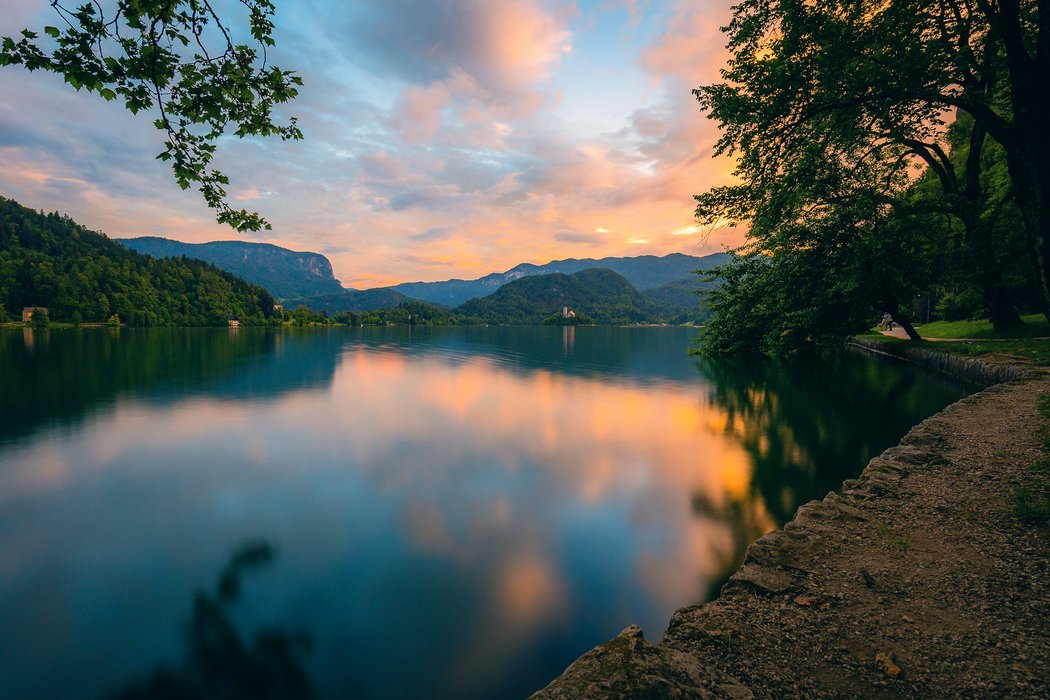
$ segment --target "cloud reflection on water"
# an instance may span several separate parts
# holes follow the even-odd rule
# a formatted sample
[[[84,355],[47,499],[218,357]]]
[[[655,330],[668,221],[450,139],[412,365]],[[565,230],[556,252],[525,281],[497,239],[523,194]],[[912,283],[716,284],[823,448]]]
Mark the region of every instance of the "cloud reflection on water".
[[[257,343],[249,332],[235,342],[248,345],[207,382],[176,391],[132,391],[81,410],[83,420],[63,428],[45,428],[0,449],[0,558],[0,611],[0,641],[0,686],[85,696],[124,669],[142,669],[177,647],[175,635],[188,593],[213,578],[231,546],[261,536],[281,547],[282,558],[250,592],[236,622],[245,625],[274,620],[313,632],[317,651],[307,667],[323,697],[353,688],[360,697],[425,695],[456,698],[520,696],[554,676],[570,659],[635,621],[655,640],[675,607],[700,601],[737,563],[747,543],[773,526],[787,498],[842,477],[838,472],[900,427],[888,424],[877,437],[858,441],[849,431],[875,431],[857,417],[867,410],[914,422],[915,397],[935,394],[928,385],[884,366],[872,375],[864,358],[811,367],[704,365],[701,374],[681,352],[687,336],[678,329],[583,329],[571,338],[543,330],[465,330],[447,334],[282,334]],[[51,672],[13,669],[46,658]],[[230,348],[203,335],[205,346],[227,355]],[[850,408],[862,394],[868,407]]]

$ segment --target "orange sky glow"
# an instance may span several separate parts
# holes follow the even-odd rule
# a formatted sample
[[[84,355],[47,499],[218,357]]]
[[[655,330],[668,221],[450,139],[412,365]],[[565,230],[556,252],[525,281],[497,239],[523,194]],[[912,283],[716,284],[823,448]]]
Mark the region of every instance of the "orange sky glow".
[[[326,254],[344,286],[364,288],[417,280],[472,279],[525,262],[540,263],[561,258],[714,253],[744,242],[738,230],[699,231],[693,220],[694,194],[731,181],[732,161],[711,156],[719,131],[700,111],[690,89],[716,81],[727,56],[719,29],[730,17],[729,2],[614,0],[567,2],[560,0],[457,0],[443,4],[423,0],[367,1],[350,6],[317,1],[292,13],[278,6],[275,63],[298,72],[306,81],[298,99],[281,110],[284,116],[297,116],[306,140],[299,142],[223,139],[217,165],[231,176],[231,203],[258,211],[271,222],[274,230],[242,235],[218,225],[195,191],[179,191],[165,165],[154,160],[163,140],[148,118],[134,117],[119,104],[72,91],[56,77],[14,68],[0,69],[0,88],[7,97],[0,105],[0,194],[35,208],[66,213],[84,225],[116,237],[153,235],[191,242],[243,239]],[[52,22],[49,3],[1,1],[0,36]]]

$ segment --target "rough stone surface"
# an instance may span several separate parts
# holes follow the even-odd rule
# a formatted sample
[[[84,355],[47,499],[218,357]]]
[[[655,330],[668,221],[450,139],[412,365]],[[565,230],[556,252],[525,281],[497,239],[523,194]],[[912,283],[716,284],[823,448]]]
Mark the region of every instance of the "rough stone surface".
[[[956,367],[974,376],[1024,378],[975,393],[916,426],[900,443],[872,460],[859,478],[845,481],[842,492],[802,506],[783,530],[769,533],[750,546],[743,565],[713,602],[676,611],[660,645],[648,645],[631,627],[615,640],[588,653],[535,698],[655,698],[734,697],[714,694],[711,685],[747,689],[757,698],[915,698],[1005,698],[1050,699],[1050,526],[1019,522],[1010,512],[1014,490],[1033,486],[1041,476],[1028,469],[1044,455],[1036,434],[1044,422],[1035,408],[1037,396],[1050,390],[1050,376],[1028,370],[1000,375],[969,360]]]
[[[748,700],[754,697],[750,690],[731,677],[713,667],[703,665],[695,656],[665,647],[651,644],[644,639],[639,627],[632,625],[611,641],[592,650],[576,661],[552,684],[531,696],[530,700],[614,700],[620,698],[644,698],[648,700]]]

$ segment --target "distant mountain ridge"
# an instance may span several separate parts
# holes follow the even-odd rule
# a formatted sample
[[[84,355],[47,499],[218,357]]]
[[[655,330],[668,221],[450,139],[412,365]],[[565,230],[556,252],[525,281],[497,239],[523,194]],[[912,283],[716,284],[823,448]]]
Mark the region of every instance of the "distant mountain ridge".
[[[473,298],[488,296],[507,283],[528,276],[556,273],[572,274],[585,269],[600,268],[610,269],[622,276],[638,290],[643,291],[687,278],[699,279],[690,274],[695,270],[706,270],[723,263],[728,256],[722,252],[701,257],[675,253],[661,257],[649,255],[633,257],[610,257],[599,259],[569,259],[553,261],[544,265],[520,264],[503,273],[493,273],[475,280],[463,280],[455,279],[439,282],[419,282],[398,284],[388,288],[416,299],[455,307]]]
[[[129,248],[156,258],[184,256],[204,260],[247,281],[264,287],[278,300],[343,292],[343,287],[334,276],[331,263],[325,256],[317,253],[294,251],[270,244],[239,241],[218,241],[196,244],[186,243],[164,238],[150,236],[115,240]]]

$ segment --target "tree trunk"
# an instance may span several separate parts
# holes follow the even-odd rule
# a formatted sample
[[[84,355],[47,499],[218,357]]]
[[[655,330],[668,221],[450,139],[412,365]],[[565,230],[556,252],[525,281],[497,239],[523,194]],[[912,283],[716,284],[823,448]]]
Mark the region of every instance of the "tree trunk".
[[[1025,325],[1012,302],[1008,291],[1002,279],[1001,268],[996,274],[997,279],[984,280],[982,286],[986,302],[990,310],[990,320],[995,331],[1008,331],[1021,328]]]
[[[1002,138],[993,135],[1004,147],[1016,202],[1021,210],[1026,230],[1028,248],[1035,275],[1039,304],[1044,315],[1050,323],[1050,189],[1050,140],[1047,136],[1046,116],[1050,111],[1050,92],[1046,87],[1050,82],[1050,24],[1045,3],[1039,2],[1039,19],[1033,37],[1030,33],[1027,39],[1035,39],[1036,51],[1034,57],[1025,34],[1033,29],[1022,21],[1020,1],[1012,0],[996,5],[984,5],[992,10],[988,15],[989,25],[1002,41],[1009,77],[1009,89],[1013,118],[1010,128],[1002,130]]]
[[[911,340],[916,341],[922,341],[924,340],[916,331],[908,319],[900,310],[899,304],[894,296],[890,295],[884,299],[883,305],[890,315],[892,320],[903,328]]]
[[[892,320],[903,328],[911,340],[916,341],[923,341],[924,339],[919,335],[910,322],[900,311],[895,308],[889,311]]]
[[[1010,175],[1015,188],[1015,198],[1025,224],[1027,246],[1033,268],[1041,311],[1050,323],[1050,223],[1050,147],[1044,144],[1036,144],[1029,140],[1011,152],[1007,150]]]

